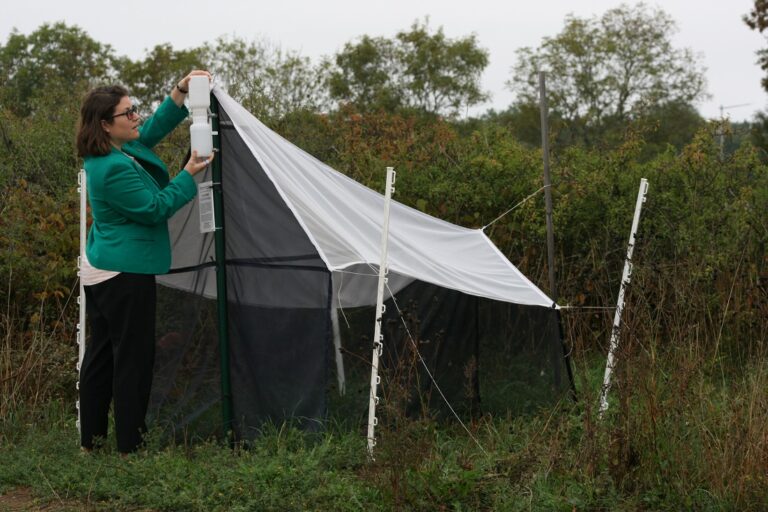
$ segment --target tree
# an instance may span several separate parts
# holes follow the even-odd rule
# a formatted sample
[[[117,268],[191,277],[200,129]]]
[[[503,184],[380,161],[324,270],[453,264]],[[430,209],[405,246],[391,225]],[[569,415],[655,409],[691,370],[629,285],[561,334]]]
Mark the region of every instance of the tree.
[[[768,159],[768,113],[764,112],[756,112],[753,117],[753,119],[748,128],[749,134],[749,140],[751,144],[759,150],[762,161],[767,163]]]
[[[518,59],[507,86],[518,93],[518,103],[538,103],[538,70],[543,69],[547,74],[547,86],[550,108],[570,125],[570,129],[588,141],[609,126],[619,126],[631,119],[635,119],[664,104],[690,104],[706,97],[704,71],[691,49],[675,49],[670,40],[677,26],[671,17],[659,9],[650,9],[642,3],[635,6],[622,5],[608,11],[600,17],[584,19],[571,15],[567,17],[563,31],[555,37],[545,39],[538,49],[524,48],[518,51]]]
[[[479,118],[483,123],[502,126],[507,129],[517,141],[531,147],[541,147],[541,126],[540,109],[538,103],[522,102],[517,102],[502,111],[489,110]],[[551,112],[549,118],[549,126],[552,142],[556,144],[568,145],[571,141],[567,128],[556,112]]]
[[[380,109],[392,111],[401,106],[403,99],[398,78],[402,73],[394,41],[381,37],[374,38],[364,35],[356,44],[346,43],[344,49],[335,56],[336,69],[331,72],[328,81],[329,92],[332,98],[355,105],[358,110],[365,111]]]
[[[701,130],[707,123],[701,116],[698,111],[689,104],[682,102],[668,102],[651,109],[642,120],[650,125],[651,132],[645,136],[646,145],[670,145],[679,150],[692,141],[697,132]]]
[[[10,35],[5,45],[0,46],[0,105],[21,116],[29,115],[33,110],[33,104],[42,95],[50,96],[58,94],[72,95],[74,91],[85,90],[99,82],[114,79],[116,58],[111,47],[91,39],[82,29],[59,22],[52,25],[45,23],[29,35],[24,35],[15,30]]]
[[[132,95],[143,110],[148,112],[152,110],[153,105],[162,101],[179,80],[185,76],[193,69],[206,67],[203,61],[203,49],[174,50],[170,43],[157,45],[147,53],[143,60],[135,61],[123,59],[120,64],[120,76]]]
[[[481,91],[480,82],[482,72],[488,64],[488,51],[478,47],[475,35],[453,40],[446,38],[441,26],[435,34],[430,34],[426,23],[421,25],[417,22],[412,25],[410,32],[401,32],[397,34],[403,67],[404,85],[412,106],[432,113],[454,115],[462,108],[483,102],[488,99],[488,94]]]
[[[322,63],[315,65],[307,58],[294,51],[285,51],[265,40],[249,41],[234,37],[220,37],[212,44],[207,45],[205,55],[211,70],[219,81],[227,88],[228,93],[256,115],[268,122],[276,121],[290,113],[301,110],[320,111],[328,104],[325,86],[326,64]]]
[[[763,33],[768,27],[768,0],[755,0],[753,8],[748,15],[743,16],[743,21],[753,30]],[[762,70],[768,72],[768,49],[762,49],[757,52],[758,58],[758,62]],[[768,75],[761,80],[762,87],[768,91]]]
[[[356,43],[347,43],[335,59],[336,68],[330,73],[329,86],[331,96],[340,101],[354,104],[361,111],[380,109],[391,111],[401,108],[412,109],[437,115],[456,116],[464,108],[484,102],[489,95],[481,90],[480,77],[488,62],[488,51],[479,47],[475,34],[454,40],[445,36],[442,27],[432,34],[426,21],[422,24],[415,22],[408,31],[400,31],[394,39],[364,36]]]

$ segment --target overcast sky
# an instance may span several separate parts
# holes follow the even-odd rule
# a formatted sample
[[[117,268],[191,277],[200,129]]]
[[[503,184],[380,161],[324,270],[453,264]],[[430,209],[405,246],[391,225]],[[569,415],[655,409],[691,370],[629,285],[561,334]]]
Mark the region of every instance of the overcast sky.
[[[99,42],[111,44],[117,53],[135,59],[143,57],[145,49],[168,41],[176,49],[194,47],[228,33],[249,39],[264,38],[315,59],[338,52],[345,43],[363,35],[393,37],[399,30],[408,29],[414,20],[429,16],[432,29],[442,26],[448,38],[476,34],[480,45],[490,51],[490,63],[483,76],[483,87],[493,95],[491,101],[472,112],[481,112],[489,108],[504,109],[515,97],[504,86],[515,60],[515,49],[526,46],[538,46],[543,37],[556,35],[562,28],[567,13],[590,18],[622,3],[615,0],[461,0],[390,0],[386,2],[370,2],[363,0],[291,0],[258,2],[253,0],[166,0],[114,2],[77,0],[6,0],[0,12],[0,40],[4,43],[14,27],[23,33],[29,33],[45,22],[63,21],[80,27]],[[748,119],[757,110],[766,109],[768,97],[760,87],[761,71],[756,64],[755,51],[768,45],[763,37],[747,27],[740,18],[751,9],[754,0],[667,0],[647,3],[662,8],[676,20],[679,29],[674,39],[676,47],[688,47],[702,56],[711,97],[697,106],[705,117],[719,117],[719,106],[750,105],[725,110],[732,120]]]

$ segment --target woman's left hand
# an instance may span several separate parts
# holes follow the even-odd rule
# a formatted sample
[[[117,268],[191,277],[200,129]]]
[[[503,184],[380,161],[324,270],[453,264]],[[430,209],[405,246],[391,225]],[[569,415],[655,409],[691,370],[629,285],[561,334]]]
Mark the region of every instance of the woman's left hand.
[[[212,79],[211,73],[205,70],[194,70],[191,72],[178,83],[179,87],[185,90],[189,91],[189,84],[191,77],[196,76],[207,76],[210,82]]]
[[[189,90],[189,83],[192,76],[208,76],[209,82],[213,79],[211,73],[205,70],[194,70],[181,80],[177,84],[170,93],[170,96],[176,105],[180,107],[184,104],[184,99]]]

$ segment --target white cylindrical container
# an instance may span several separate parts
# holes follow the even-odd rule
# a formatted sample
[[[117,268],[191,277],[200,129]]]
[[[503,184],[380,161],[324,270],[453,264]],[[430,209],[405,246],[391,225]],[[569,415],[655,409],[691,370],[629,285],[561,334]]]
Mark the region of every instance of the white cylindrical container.
[[[210,93],[209,80],[207,76],[191,76],[189,83],[189,107],[191,110],[199,108],[207,109],[210,105]]]
[[[213,153],[212,134],[212,129],[211,125],[207,123],[194,123],[190,126],[191,144],[191,150],[196,151],[198,157],[208,157]]]
[[[208,109],[210,105],[210,95],[209,80],[207,76],[192,76],[189,82],[189,93],[188,100],[193,122],[190,127],[191,145],[191,150],[196,151],[198,157],[209,157],[213,152],[212,129],[208,119]]]

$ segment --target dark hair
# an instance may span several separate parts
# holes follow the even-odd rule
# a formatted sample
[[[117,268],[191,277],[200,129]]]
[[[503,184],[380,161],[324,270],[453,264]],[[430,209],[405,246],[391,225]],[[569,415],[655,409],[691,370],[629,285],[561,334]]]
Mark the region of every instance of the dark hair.
[[[111,142],[108,134],[101,125],[101,121],[111,121],[114,110],[122,98],[129,95],[128,89],[118,85],[93,88],[86,96],[81,107],[78,131],[76,141],[78,157],[93,156],[100,156],[108,154],[111,150]]]

